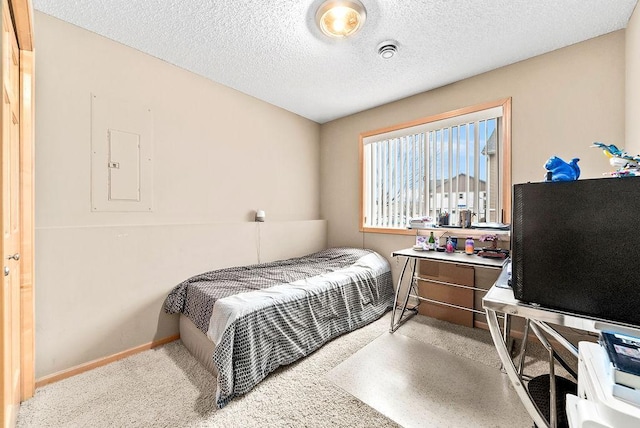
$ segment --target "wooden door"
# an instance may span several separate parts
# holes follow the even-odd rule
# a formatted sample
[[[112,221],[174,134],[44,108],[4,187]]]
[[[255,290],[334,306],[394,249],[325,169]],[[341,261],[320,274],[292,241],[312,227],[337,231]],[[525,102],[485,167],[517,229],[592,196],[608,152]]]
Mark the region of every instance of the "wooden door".
[[[2,216],[3,238],[2,242],[3,282],[1,297],[1,305],[3,325],[2,332],[2,392],[3,426],[15,426],[20,399],[20,385],[21,379],[20,364],[21,334],[20,301],[20,199],[20,77],[19,61],[20,55],[7,0],[2,1],[2,33],[1,37],[2,49],[2,132],[1,136],[2,156]]]

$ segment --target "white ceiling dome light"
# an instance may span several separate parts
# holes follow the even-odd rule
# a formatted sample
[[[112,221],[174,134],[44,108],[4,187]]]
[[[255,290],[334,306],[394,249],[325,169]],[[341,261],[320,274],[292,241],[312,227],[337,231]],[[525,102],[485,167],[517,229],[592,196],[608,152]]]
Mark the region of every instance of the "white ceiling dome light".
[[[316,15],[316,21],[318,26],[325,35],[336,38],[342,38],[350,36],[357,32],[365,22],[366,16],[366,10],[360,1],[356,0],[326,0],[318,9]]]

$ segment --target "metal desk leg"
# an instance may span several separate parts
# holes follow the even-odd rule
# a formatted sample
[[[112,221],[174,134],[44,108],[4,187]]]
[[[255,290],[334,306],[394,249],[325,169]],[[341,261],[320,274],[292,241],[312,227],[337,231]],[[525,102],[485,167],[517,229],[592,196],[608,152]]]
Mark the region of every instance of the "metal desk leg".
[[[398,309],[397,306],[403,279],[411,258],[407,257],[399,278],[393,304],[390,331],[392,333],[403,323],[408,320],[411,316],[415,315],[416,311],[412,310],[410,315],[404,316],[406,311],[410,294],[413,287],[416,265],[416,261],[414,258],[413,264],[412,275],[406,291],[401,311],[397,321],[396,320],[396,313]]]
[[[508,351],[511,356],[513,345],[513,340],[511,337],[511,316],[505,312],[503,315],[503,339],[506,345]],[[505,373],[504,367],[501,367],[501,372]]]
[[[516,368],[508,350],[507,345],[501,333],[497,316],[495,311],[490,309],[485,308],[489,329],[497,351],[504,369],[508,376],[514,388],[525,408],[536,425],[540,428],[550,426],[544,418],[538,411],[528,391],[521,378],[518,374]]]
[[[511,330],[512,316],[509,314],[504,313],[503,337],[509,351],[511,354],[513,347],[513,339],[511,336]]]
[[[548,352],[549,364],[550,399],[550,426],[553,428],[557,428],[557,403],[556,398],[557,396],[555,374],[554,352],[552,347],[544,335],[539,330],[535,322],[533,322],[530,327],[538,339]]]
[[[511,323],[511,318],[509,314],[504,314],[503,338],[503,339],[508,345],[508,341],[510,337]]]
[[[398,299],[403,279],[407,266],[409,262],[408,256],[406,259],[398,281],[393,304],[392,311],[392,315],[390,327],[390,333],[394,332],[397,327],[395,322],[397,306]]]
[[[518,362],[519,360],[518,367],[518,373],[521,377],[523,376],[525,359],[526,359],[526,353],[528,341],[529,330],[530,320],[526,319],[523,332],[523,337],[519,353]]]

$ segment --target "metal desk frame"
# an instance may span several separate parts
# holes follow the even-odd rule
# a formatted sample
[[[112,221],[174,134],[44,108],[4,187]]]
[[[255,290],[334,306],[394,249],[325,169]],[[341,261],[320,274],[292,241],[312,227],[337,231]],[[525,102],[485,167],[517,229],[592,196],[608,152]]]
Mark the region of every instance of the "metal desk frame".
[[[440,305],[473,312],[484,315],[484,311],[474,309],[448,303],[426,298],[419,295],[417,287],[417,281],[422,280],[454,287],[468,289],[485,293],[489,290],[481,288],[456,284],[424,278],[416,275],[417,264],[419,260],[426,260],[443,263],[461,264],[489,268],[501,269],[506,261],[501,259],[486,259],[473,255],[465,255],[453,254],[431,251],[416,251],[412,249],[404,249],[392,252],[392,257],[405,257],[404,264],[398,280],[393,305],[390,329],[391,333],[395,332],[401,325],[417,313],[417,309],[420,301],[424,301]],[[401,296],[402,285],[408,269],[412,273],[404,296]],[[418,305],[412,307],[408,307],[410,297],[418,300]],[[398,308],[398,302],[402,299],[402,305]],[[508,317],[504,319],[508,322]],[[399,311],[400,315],[396,316]]]
[[[640,335],[640,329],[633,326],[599,319],[592,317],[555,310],[521,302],[515,299],[511,288],[501,288],[494,285],[483,298],[483,304],[492,338],[504,369],[527,411],[538,427],[552,427],[556,426],[555,415],[555,382],[551,381],[551,413],[551,421],[547,421],[538,410],[525,385],[521,367],[516,368],[515,361],[511,358],[508,348],[508,342],[505,338],[509,336],[508,325],[501,334],[497,313],[525,318],[527,322],[524,326],[530,325],[534,333],[541,341],[544,347],[550,350],[550,345],[541,331],[542,329],[578,358],[578,349],[547,323],[583,330],[589,332],[597,333],[603,330],[615,331],[636,336]],[[495,284],[507,285],[507,272],[505,268]],[[553,380],[553,360],[550,360],[550,374]],[[525,355],[520,355],[522,364]],[[527,328],[525,327],[525,339],[527,336]]]

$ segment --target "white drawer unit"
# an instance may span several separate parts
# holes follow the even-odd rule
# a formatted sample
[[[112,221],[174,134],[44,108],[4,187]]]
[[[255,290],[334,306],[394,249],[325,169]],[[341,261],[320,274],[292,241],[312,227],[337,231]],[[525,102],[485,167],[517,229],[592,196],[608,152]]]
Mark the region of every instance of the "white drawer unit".
[[[608,357],[599,344],[587,342],[579,342],[578,392],[578,396],[567,395],[566,408],[570,428],[625,428],[640,427],[640,406],[633,404],[612,395],[613,382],[608,372]]]

